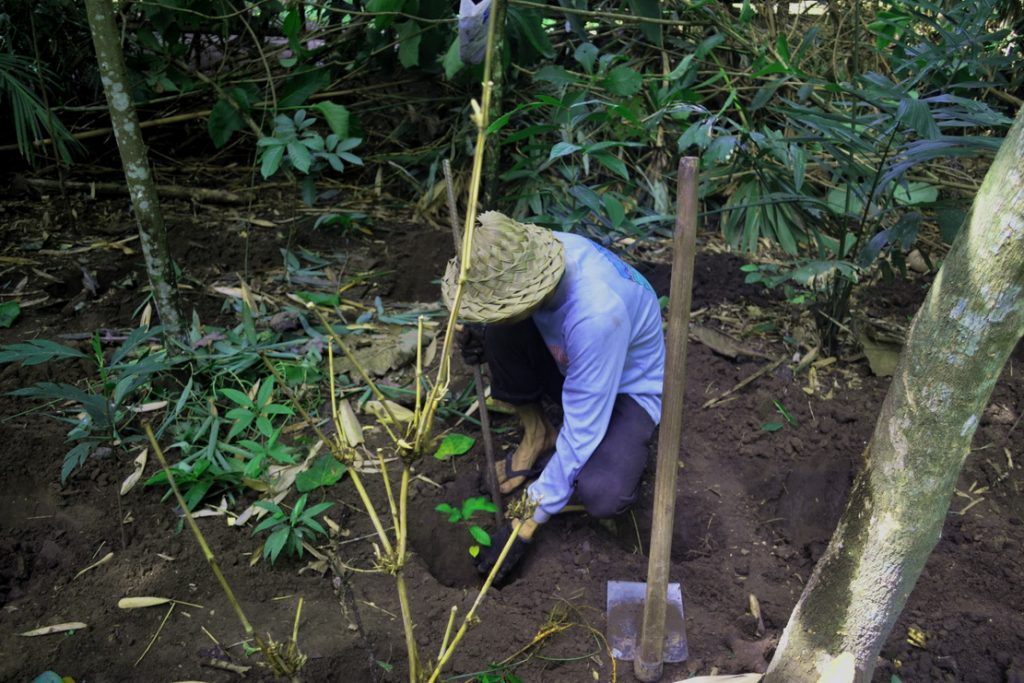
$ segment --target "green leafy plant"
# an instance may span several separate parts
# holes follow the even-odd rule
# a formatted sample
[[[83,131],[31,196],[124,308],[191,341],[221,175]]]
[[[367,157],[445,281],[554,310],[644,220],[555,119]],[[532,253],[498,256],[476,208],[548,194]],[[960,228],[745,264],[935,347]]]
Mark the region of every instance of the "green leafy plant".
[[[98,333],[91,340],[91,357],[76,349],[44,340],[35,340],[4,347],[0,354],[0,362],[21,362],[29,366],[60,359],[91,359],[99,379],[86,389],[67,383],[42,382],[13,391],[11,395],[37,398],[73,406],[70,410],[60,407],[55,418],[72,426],[66,439],[74,444],[65,456],[60,476],[62,483],[100,447],[123,446],[144,439],[141,435],[125,431],[136,415],[129,407],[150,392],[152,377],[173,367],[178,361],[168,356],[164,349],[150,350],[145,342],[162,333],[161,327],[151,329],[139,328],[132,332],[113,353],[108,362],[103,352],[102,341]],[[167,419],[176,417],[172,411]]]
[[[494,513],[497,509],[492,501],[484,496],[467,498],[458,509],[447,503],[442,503],[436,506],[435,510],[447,516],[447,521],[452,524],[461,524],[467,527],[468,532],[474,540],[468,551],[473,558],[480,554],[481,547],[489,547],[491,543],[491,535],[479,525],[472,523],[472,517],[478,512]]]
[[[29,162],[33,162],[35,157],[34,143],[48,137],[53,140],[56,150],[62,161],[70,163],[72,149],[82,149],[80,145],[52,111],[48,111],[34,87],[40,80],[32,61],[16,54],[0,51],[0,102],[6,101],[10,111],[19,153]],[[44,70],[41,75],[44,85],[53,81],[52,75]]]
[[[306,507],[308,494],[303,494],[296,502],[290,513],[281,508],[277,503],[265,500],[257,501],[255,505],[269,512],[270,516],[259,524],[253,531],[253,535],[267,530],[271,533],[264,543],[262,556],[274,562],[283,550],[286,555],[296,555],[301,557],[303,553],[303,543],[307,540],[327,533],[316,517],[331,507],[332,503],[326,502]]]
[[[773,432],[778,431],[783,428],[785,424],[796,427],[797,421],[783,404],[778,400],[774,400],[773,404],[777,413],[782,417],[785,422],[772,421],[764,423],[761,427],[764,431]]]
[[[350,152],[361,144],[362,138],[348,137],[348,111],[338,105],[332,105],[338,109],[331,109],[327,119],[332,131],[326,137],[312,128],[318,119],[307,115],[306,109],[299,109],[290,117],[284,114],[276,116],[273,136],[261,138],[256,144],[261,148],[260,169],[263,177],[268,178],[284,167],[303,175],[301,190],[304,201],[311,206],[315,203],[316,180],[324,169],[329,167],[340,173],[344,171],[346,163],[362,166],[362,160]]]

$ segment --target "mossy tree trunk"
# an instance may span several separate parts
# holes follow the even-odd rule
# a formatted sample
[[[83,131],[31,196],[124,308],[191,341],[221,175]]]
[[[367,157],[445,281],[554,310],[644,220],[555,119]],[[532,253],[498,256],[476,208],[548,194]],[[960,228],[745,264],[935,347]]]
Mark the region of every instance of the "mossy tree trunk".
[[[954,488],[980,418],[1007,359],[1024,333],[1024,116],[1022,110],[999,151],[975,199],[971,215],[951,249],[911,327],[904,350],[865,454],[865,463],[854,484],[846,508],[830,544],[810,578],[784,632],[763,683],[801,683],[819,680],[825,673],[839,674],[838,681],[870,681],[878,656],[941,533]]]
[[[85,0],[88,21],[96,52],[99,71],[109,109],[114,135],[119,151],[139,231],[140,238],[155,304],[161,323],[167,327],[169,334],[178,335],[182,332],[183,318],[180,307],[175,276],[168,250],[165,225],[138,120],[130,94],[128,77],[111,0]]]

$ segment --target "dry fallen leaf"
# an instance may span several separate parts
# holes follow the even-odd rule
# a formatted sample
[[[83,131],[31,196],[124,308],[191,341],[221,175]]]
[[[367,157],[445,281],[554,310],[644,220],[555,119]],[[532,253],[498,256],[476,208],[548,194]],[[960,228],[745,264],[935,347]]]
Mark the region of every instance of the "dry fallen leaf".
[[[72,582],[83,574],[108,562],[113,558],[114,554],[113,552],[109,552],[109,553],[99,560],[92,564],[81,570],[73,577]]]
[[[120,609],[134,609],[150,607],[170,603],[171,599],[167,598],[155,597],[132,597],[120,599],[117,604]]]
[[[124,495],[134,487],[140,479],[146,465],[148,454],[148,449],[143,449],[134,460],[134,468],[131,474],[123,481],[120,491],[120,495]]]
[[[80,630],[87,628],[87,624],[80,622],[68,622],[59,624],[43,627],[17,634],[23,637],[31,637],[70,632]]]
[[[338,419],[347,442],[351,448],[364,443],[364,439],[361,426],[355,413],[347,399],[344,399],[338,402]]]

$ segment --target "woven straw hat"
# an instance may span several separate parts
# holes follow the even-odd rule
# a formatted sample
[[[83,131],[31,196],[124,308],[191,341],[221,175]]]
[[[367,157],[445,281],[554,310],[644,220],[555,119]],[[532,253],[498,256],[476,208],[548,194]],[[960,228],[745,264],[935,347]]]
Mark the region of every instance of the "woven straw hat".
[[[494,323],[506,321],[528,312],[541,303],[546,296],[555,289],[564,271],[565,265],[564,246],[550,231],[537,226],[520,223],[496,211],[491,211],[478,216],[479,227],[474,231],[470,267],[464,289],[459,312],[460,319],[476,323]],[[449,261],[442,285],[442,296],[445,304],[451,309],[458,284],[459,264],[457,257]]]

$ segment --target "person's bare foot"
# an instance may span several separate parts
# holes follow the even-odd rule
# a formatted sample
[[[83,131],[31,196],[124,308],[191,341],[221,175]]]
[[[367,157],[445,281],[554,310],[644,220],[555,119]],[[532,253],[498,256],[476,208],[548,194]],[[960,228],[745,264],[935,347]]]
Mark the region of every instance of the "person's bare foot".
[[[540,456],[554,450],[557,438],[557,431],[544,414],[540,404],[529,404],[515,407],[523,426],[523,439],[511,458],[511,471],[529,471]],[[515,476],[510,478],[506,476],[506,461],[502,460],[496,463],[496,473],[501,492],[508,495],[526,481],[526,476]]]

